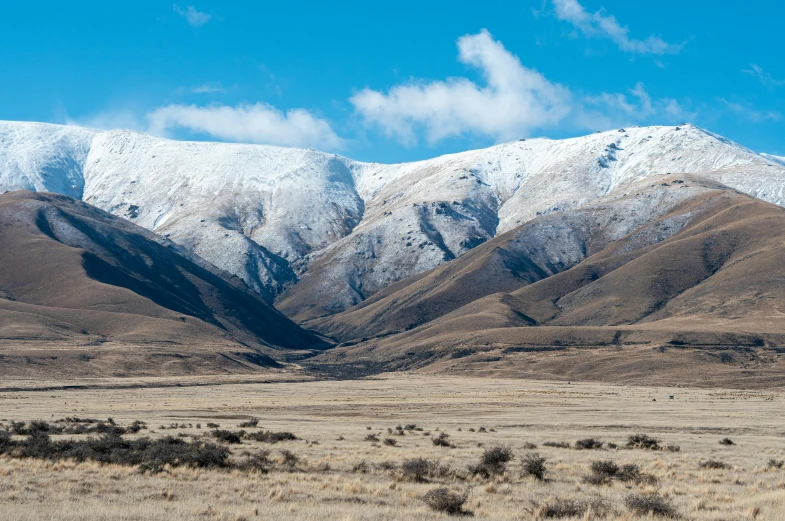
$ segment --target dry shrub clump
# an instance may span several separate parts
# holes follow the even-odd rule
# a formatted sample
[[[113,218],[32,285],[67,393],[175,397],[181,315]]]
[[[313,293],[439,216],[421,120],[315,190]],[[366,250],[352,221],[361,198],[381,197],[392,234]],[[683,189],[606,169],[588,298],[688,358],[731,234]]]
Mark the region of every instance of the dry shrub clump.
[[[523,474],[532,476],[539,480],[544,480],[544,477],[547,470],[546,465],[546,458],[542,457],[537,453],[526,454],[522,459],[522,470]]]
[[[715,460],[707,460],[698,464],[701,469],[726,469],[730,467],[729,465],[723,462]]]
[[[448,465],[443,465],[438,462],[422,458],[405,459],[400,467],[398,476],[401,480],[421,483],[428,482],[428,478],[443,478],[454,474]],[[388,470],[397,470],[395,464],[391,462],[384,462],[376,467]]]
[[[50,435],[65,434],[77,435],[84,434],[114,434],[121,435],[129,433],[136,433],[148,427],[144,422],[134,421],[130,426],[124,427],[117,425],[113,419],[109,417],[106,421],[89,418],[68,417],[56,420],[53,425],[43,420],[33,420],[28,423],[20,421],[11,422],[11,430],[14,434],[23,436],[28,435],[46,434]]]
[[[245,431],[241,431],[235,432],[227,430],[215,430],[211,432],[211,436],[222,442],[230,444],[241,444],[243,436],[245,435]]]
[[[290,468],[294,468],[299,461],[299,457],[291,451],[287,450],[280,450],[281,458],[281,463],[286,466]]]
[[[365,460],[362,460],[361,462],[357,464],[352,467],[352,472],[356,473],[365,474],[369,472],[370,468],[368,464]]]
[[[256,417],[247,421],[238,424],[238,428],[256,428],[258,425],[259,421]]]
[[[648,484],[656,483],[656,479],[653,475],[642,473],[638,465],[632,464],[627,464],[620,466],[611,460],[598,460],[591,463],[591,474],[584,476],[583,481],[589,484],[596,485],[601,485],[608,484],[613,480],[621,481],[625,483]]]
[[[229,466],[229,450],[214,444],[205,442],[187,442],[179,438],[168,436],[154,440],[147,437],[129,441],[116,434],[104,434],[98,437],[91,437],[84,440],[67,440],[53,441],[48,434],[40,433],[28,436],[25,440],[19,441],[12,440],[6,433],[0,436],[0,453],[15,458],[30,458],[52,460],[60,460],[93,461],[128,466],[138,466],[143,470],[158,472],[165,466],[185,466],[203,468],[224,468]]]
[[[265,474],[270,471],[273,464],[269,458],[270,454],[270,450],[263,450],[253,454],[247,453],[244,454],[245,457],[235,463],[235,467],[241,470]]]
[[[434,466],[434,462],[423,458],[405,459],[401,466],[401,479],[406,481],[421,482],[419,483],[426,482]]]
[[[436,437],[432,437],[432,442],[434,446],[438,446],[452,448],[456,446],[449,441],[449,436],[446,432],[442,432]]]
[[[645,434],[635,434],[628,437],[627,447],[630,448],[650,450],[659,450],[661,441],[657,439],[650,437]]]
[[[768,462],[767,466],[770,468],[775,469],[782,469],[785,465],[785,461],[781,460],[771,459]]]
[[[586,438],[575,442],[575,448],[581,450],[598,450],[602,448],[605,443],[594,438]]]
[[[284,441],[292,441],[298,439],[296,435],[290,432],[285,431],[281,432],[263,431],[244,434],[244,439],[273,444]]]
[[[557,448],[562,448],[566,449],[571,447],[569,443],[565,442],[557,442],[550,441],[542,443],[544,444],[542,445],[546,447]]]
[[[626,497],[624,501],[627,508],[636,514],[642,516],[651,515],[672,518],[678,517],[675,509],[668,500],[656,493],[648,494],[632,494]]]
[[[600,517],[606,516],[610,511],[610,507],[607,502],[601,499],[583,500],[578,500],[558,498],[539,508],[539,514],[541,518],[553,519],[582,516],[588,512]]]
[[[468,469],[472,475],[479,475],[487,479],[495,475],[499,475],[504,473],[506,469],[506,464],[514,458],[512,450],[506,447],[494,447],[485,450],[478,464],[469,466]]]
[[[727,446],[731,446],[736,444],[731,440],[732,439],[726,437],[726,438],[721,439],[719,442],[719,444]]]
[[[422,499],[431,509],[453,515],[471,515],[471,513],[464,510],[463,506],[467,501],[469,493],[466,491],[460,493],[451,491],[445,487],[441,487],[436,489],[431,490],[424,495]]]

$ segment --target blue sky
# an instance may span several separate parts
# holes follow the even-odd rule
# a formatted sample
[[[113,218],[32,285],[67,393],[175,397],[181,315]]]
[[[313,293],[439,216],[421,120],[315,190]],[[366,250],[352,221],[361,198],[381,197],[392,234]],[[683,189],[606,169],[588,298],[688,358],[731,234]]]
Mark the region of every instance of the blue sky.
[[[0,119],[82,124],[106,128],[132,128],[174,138],[267,143],[325,149],[359,159],[391,162],[412,160],[531,136],[567,137],[620,126],[692,122],[759,151],[785,155],[785,31],[785,7],[782,2],[566,0],[501,1],[293,2],[42,2],[31,0],[6,4],[0,22]]]

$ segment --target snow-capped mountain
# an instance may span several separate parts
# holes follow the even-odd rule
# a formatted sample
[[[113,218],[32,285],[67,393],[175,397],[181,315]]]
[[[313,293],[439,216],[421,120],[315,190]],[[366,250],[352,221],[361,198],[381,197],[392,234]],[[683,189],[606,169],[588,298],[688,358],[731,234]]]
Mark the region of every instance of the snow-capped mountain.
[[[77,198],[81,198],[84,185],[84,166],[93,138],[99,131],[76,127],[23,122],[0,122],[0,192],[15,190],[26,190],[56,192]]]
[[[647,177],[669,173],[697,173],[764,200],[785,206],[785,165],[779,157],[761,155],[695,126],[627,128],[567,140],[529,139],[413,163],[390,165],[364,163],[317,151],[265,146],[173,141],[128,131],[104,132],[42,124],[0,123],[0,191],[24,188],[68,193],[172,239],[214,264],[238,276],[269,299],[277,298],[282,309],[294,317],[307,318],[341,310],[401,279],[427,271],[502,233],[544,214],[580,207]]]

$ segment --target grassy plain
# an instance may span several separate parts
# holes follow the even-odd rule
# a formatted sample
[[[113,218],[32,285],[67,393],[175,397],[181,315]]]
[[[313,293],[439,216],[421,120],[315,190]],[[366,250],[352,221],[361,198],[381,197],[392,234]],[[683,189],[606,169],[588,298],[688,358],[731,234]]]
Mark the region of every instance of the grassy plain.
[[[603,503],[609,511],[601,516],[591,510],[563,519],[649,520],[649,515],[632,513],[623,502],[631,494],[656,492],[671,503],[681,518],[708,521],[753,519],[785,521],[785,468],[769,467],[769,460],[785,460],[785,393],[780,391],[629,387],[597,384],[398,374],[363,380],[290,382],[282,375],[256,380],[251,377],[72,381],[66,382],[4,382],[0,394],[0,421],[7,426],[11,421],[54,420],[65,417],[112,418],[120,425],[143,420],[149,429],[133,436],[183,435],[186,440],[209,433],[208,422],[236,432],[239,423],[258,417],[259,427],[244,430],[292,431],[300,439],[272,444],[249,441],[230,446],[235,456],[267,449],[273,461],[282,457],[281,450],[292,451],[299,459],[293,469],[278,463],[266,474],[234,470],[171,468],[151,475],[132,467],[0,457],[0,520],[286,520],[424,520],[449,518],[448,514],[432,511],[420,497],[440,485],[469,495],[464,507],[475,519],[504,520],[543,519],[558,500]],[[583,479],[596,459],[636,465],[657,482],[588,484]],[[478,460],[485,449],[496,446],[511,447],[515,456],[504,474],[488,479],[470,476],[466,469]],[[453,470],[419,484],[401,478],[400,463],[418,457],[436,460]],[[681,448],[679,452],[625,449],[628,434],[644,433]],[[547,459],[545,481],[521,475],[521,457],[536,452]],[[574,441],[590,437],[617,444],[617,449],[576,450]],[[435,446],[431,439],[444,431],[455,448]],[[727,464],[725,469],[703,469],[701,463],[712,459]],[[572,448],[546,447],[545,442],[568,442]],[[724,447],[718,441],[727,436],[736,444]],[[421,428],[397,434],[396,426]],[[369,434],[378,435],[379,442],[365,441]]]

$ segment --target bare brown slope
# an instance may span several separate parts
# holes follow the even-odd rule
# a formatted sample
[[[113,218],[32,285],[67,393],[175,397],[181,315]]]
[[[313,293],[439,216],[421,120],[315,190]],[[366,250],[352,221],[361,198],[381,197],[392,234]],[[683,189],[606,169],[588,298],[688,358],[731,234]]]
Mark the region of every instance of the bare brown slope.
[[[111,346],[124,346],[129,359],[144,357],[146,349],[165,347],[176,360],[179,355],[183,373],[191,362],[208,371],[211,364],[218,370],[247,370],[254,365],[277,365],[273,360],[326,345],[293,323],[235,279],[231,279],[209,264],[145,230],[84,203],[60,195],[26,192],[11,192],[0,196],[0,337],[3,365],[25,373],[14,357],[24,355],[21,345],[40,352],[100,344],[110,351]],[[123,349],[114,350],[116,370],[135,375],[135,369],[122,363]],[[94,374],[89,361],[102,355],[102,349],[93,349],[83,362],[85,374]],[[200,359],[188,361],[188,352],[204,351]]]
[[[635,244],[637,248],[664,240],[698,218],[708,204],[707,199],[715,198],[727,192],[727,187],[688,176],[669,176],[633,185],[580,210],[553,214],[539,218],[473,249],[456,260],[422,275],[404,280],[343,313],[306,322],[310,326],[341,341],[351,341],[405,331],[429,322],[485,296],[500,292],[509,292],[568,270],[628,235],[625,244]],[[514,319],[517,323],[534,325],[537,321],[523,313],[517,313]]]
[[[721,379],[732,385],[769,385],[785,378],[785,365],[781,361],[785,337],[785,266],[781,261],[785,252],[785,210],[730,190],[712,190],[686,203],[691,220],[672,236],[652,242],[646,227],[636,230],[565,271],[507,293],[498,293],[481,298],[408,332],[370,340],[330,352],[320,360],[369,370],[414,369],[546,377],[585,378],[624,382],[688,382],[715,385]]]

